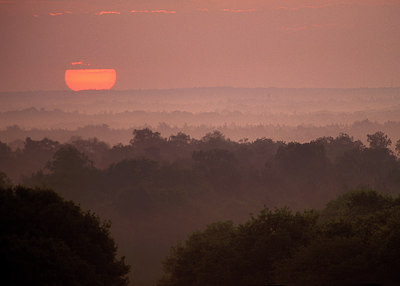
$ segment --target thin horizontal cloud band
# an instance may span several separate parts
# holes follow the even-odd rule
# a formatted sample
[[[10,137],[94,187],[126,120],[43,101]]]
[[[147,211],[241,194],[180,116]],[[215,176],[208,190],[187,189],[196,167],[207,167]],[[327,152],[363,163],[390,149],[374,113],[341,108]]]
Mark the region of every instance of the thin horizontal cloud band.
[[[160,9],[158,10],[131,10],[127,13],[132,14],[176,14],[179,12],[175,10],[168,10]],[[249,9],[222,9],[218,11],[233,13],[248,13],[255,12],[258,10],[256,9],[253,8]],[[94,14],[97,15],[101,16],[105,15],[119,15],[123,14],[123,12],[115,11],[101,11]],[[47,14],[50,16],[63,16],[68,14],[72,14],[72,12],[70,11],[65,11],[63,12],[51,12]],[[197,11],[205,12],[209,12],[210,10],[206,8],[202,8],[204,9],[200,9]],[[34,14],[36,17],[40,15],[38,14]]]

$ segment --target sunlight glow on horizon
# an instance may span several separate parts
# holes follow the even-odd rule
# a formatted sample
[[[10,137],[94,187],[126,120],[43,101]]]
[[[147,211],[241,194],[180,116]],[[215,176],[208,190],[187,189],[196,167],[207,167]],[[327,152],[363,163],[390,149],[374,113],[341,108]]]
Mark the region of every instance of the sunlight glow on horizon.
[[[115,69],[67,69],[65,72],[65,82],[68,87],[74,91],[87,90],[106,90],[111,89],[114,85],[116,81],[116,73]]]

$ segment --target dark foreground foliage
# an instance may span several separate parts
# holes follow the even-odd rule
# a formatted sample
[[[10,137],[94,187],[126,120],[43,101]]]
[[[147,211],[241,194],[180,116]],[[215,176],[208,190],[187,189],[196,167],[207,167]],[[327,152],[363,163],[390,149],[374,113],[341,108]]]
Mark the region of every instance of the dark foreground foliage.
[[[374,191],[362,190],[348,193],[328,203],[322,212],[308,211],[293,213],[286,207],[273,211],[265,209],[245,223],[237,226],[230,222],[220,222],[209,225],[205,230],[193,233],[184,243],[180,243],[173,248],[164,263],[165,276],[158,282],[159,286],[215,285],[267,285],[268,283],[290,285],[356,285],[374,283],[380,285],[399,285],[400,281],[400,199],[381,195]]]
[[[127,275],[129,268],[122,259],[116,259],[116,246],[109,232],[110,223],[102,223],[97,216],[89,212],[84,212],[72,202],[65,201],[53,191],[47,190],[34,190],[22,187],[14,188],[0,188],[0,234],[1,280],[2,285],[121,285],[127,285]]]

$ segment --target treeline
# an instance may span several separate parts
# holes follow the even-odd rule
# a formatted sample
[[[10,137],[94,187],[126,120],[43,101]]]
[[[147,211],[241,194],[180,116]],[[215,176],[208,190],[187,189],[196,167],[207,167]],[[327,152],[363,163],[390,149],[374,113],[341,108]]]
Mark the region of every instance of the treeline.
[[[392,105],[388,104],[387,108],[360,110],[356,109],[350,110],[339,105],[338,107],[331,106],[331,110],[322,109],[314,110],[305,108],[309,102],[305,103],[291,104],[285,107],[283,103],[275,109],[268,105],[256,113],[248,110],[240,104],[229,109],[209,110],[188,111],[184,106],[178,109],[167,111],[168,105],[156,111],[149,111],[149,107],[143,110],[134,110],[118,112],[111,109],[106,112],[86,113],[80,109],[70,112],[60,109],[48,110],[31,107],[25,109],[0,112],[0,127],[18,125],[28,128],[54,129],[63,128],[71,129],[85,126],[106,124],[113,128],[127,129],[132,127],[132,121],[137,126],[151,125],[156,126],[161,123],[182,127],[186,125],[195,126],[200,123],[206,126],[223,126],[224,124],[241,126],[268,125],[278,125],[291,126],[316,124],[326,126],[338,124],[343,125],[350,125],[351,123],[368,119],[375,122],[397,122],[400,115],[399,103],[395,101]],[[265,100],[255,100],[254,105],[265,105]],[[237,106],[241,107],[239,112]],[[211,102],[208,106],[213,106]]]
[[[288,207],[273,210],[265,209],[245,223],[236,225],[231,222],[219,222],[211,224],[204,230],[195,232],[183,243],[179,243],[171,249],[170,255],[164,261],[164,275],[157,285],[162,286],[213,285],[223,286],[234,285],[333,285],[379,285],[396,286],[400,281],[400,219],[400,197],[385,196],[369,190],[361,190],[347,193],[329,202],[322,211],[311,210],[293,213]]]
[[[161,272],[159,262],[166,254],[170,246],[187,235],[211,222],[230,219],[242,223],[250,213],[263,208],[287,205],[297,210],[312,207],[322,207],[327,201],[348,190],[356,189],[362,185],[390,194],[400,194],[400,162],[389,146],[395,145],[396,152],[400,152],[400,140],[393,144],[386,134],[379,132],[367,135],[368,146],[346,134],[335,137],[322,137],[307,143],[289,143],[263,138],[252,141],[235,142],[228,139],[220,132],[214,131],[197,140],[184,133],[178,133],[167,138],[149,129],[134,130],[130,144],[111,146],[96,139],[85,140],[77,138],[66,144],[46,139],[37,141],[27,138],[22,149],[13,150],[6,144],[0,142],[0,168],[13,182],[31,186],[44,186],[54,189],[66,198],[71,199],[113,221],[113,233],[132,268],[132,281],[141,285],[149,285]]]
[[[14,150],[4,143],[0,143],[0,170],[7,174],[14,183],[44,184],[59,190],[66,189],[61,179],[66,180],[65,175],[82,177],[80,183],[102,182],[100,186],[108,186],[102,192],[111,192],[115,195],[115,184],[130,185],[129,178],[135,174],[134,170],[140,170],[140,175],[149,174],[149,180],[166,186],[169,181],[173,190],[184,188],[184,196],[195,193],[189,190],[195,186],[203,185],[203,193],[207,190],[223,196],[244,195],[248,198],[249,192],[269,197],[273,191],[282,195],[294,196],[298,202],[297,195],[310,193],[310,197],[301,200],[312,204],[325,201],[327,194],[336,195],[338,192],[356,188],[361,183],[393,194],[400,190],[397,174],[400,165],[394,153],[400,151],[400,140],[393,144],[396,152],[391,151],[392,140],[382,132],[367,135],[368,147],[346,134],[341,134],[335,138],[331,137],[322,137],[307,143],[285,142],[262,138],[250,142],[244,139],[237,142],[227,139],[219,130],[209,133],[199,140],[191,138],[187,134],[180,132],[167,138],[162,137],[159,133],[146,128],[133,130],[133,137],[128,145],[118,144],[111,147],[106,143],[95,138],[86,140],[79,138],[74,138],[68,143],[63,144],[46,138],[38,141],[26,138],[23,148]],[[127,172],[123,180],[116,181],[112,174]],[[184,184],[187,177],[191,177],[190,185],[177,188],[176,184]],[[140,183],[147,176],[139,176],[135,182]],[[170,180],[172,173],[178,178]],[[81,202],[81,197],[73,197]],[[78,192],[82,194],[89,192]]]
[[[119,143],[128,144],[134,129],[148,128],[158,132],[163,136],[167,138],[180,132],[190,134],[192,138],[200,139],[206,134],[218,130],[232,140],[237,141],[246,138],[251,141],[264,137],[275,140],[303,142],[308,142],[316,138],[327,136],[336,136],[341,133],[346,133],[364,142],[365,134],[371,134],[381,130],[391,138],[400,138],[400,121],[396,120],[392,121],[386,119],[380,122],[367,120],[355,121],[349,120],[349,124],[325,124],[318,117],[310,124],[304,124],[298,120],[291,124],[284,124],[282,120],[274,123],[268,120],[263,123],[256,123],[246,124],[240,120],[235,124],[228,120],[223,120],[219,123],[206,121],[202,118],[195,118],[191,124],[187,122],[178,124],[167,121],[156,119],[151,123],[134,119],[126,119],[127,125],[121,126],[112,122],[108,124],[100,124],[96,121],[66,123],[62,116],[54,116],[60,119],[59,125],[52,117],[44,118],[43,122],[54,124],[58,127],[50,128],[37,122],[29,115],[31,125],[26,125],[26,116],[17,126],[15,121],[11,124],[0,124],[3,128],[0,132],[0,139],[14,149],[23,147],[23,140],[28,137],[37,140],[45,138],[64,143],[70,142],[72,138],[80,137],[84,139],[96,138],[109,144],[114,145]],[[72,119],[77,120],[76,116],[72,114]]]

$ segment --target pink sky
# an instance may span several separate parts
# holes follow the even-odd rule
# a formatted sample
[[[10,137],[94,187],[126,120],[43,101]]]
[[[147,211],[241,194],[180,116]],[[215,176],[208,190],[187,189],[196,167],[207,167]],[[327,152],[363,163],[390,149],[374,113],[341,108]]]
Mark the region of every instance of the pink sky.
[[[117,82],[114,89],[135,89],[216,86],[255,87],[373,87],[400,86],[400,0],[384,0],[313,1],[297,0],[238,0],[234,1],[216,0],[133,0],[108,1],[103,0],[0,0],[0,91],[49,90],[67,89],[64,80],[65,69],[71,68],[73,63],[82,62],[94,68],[114,68],[117,72]]]

